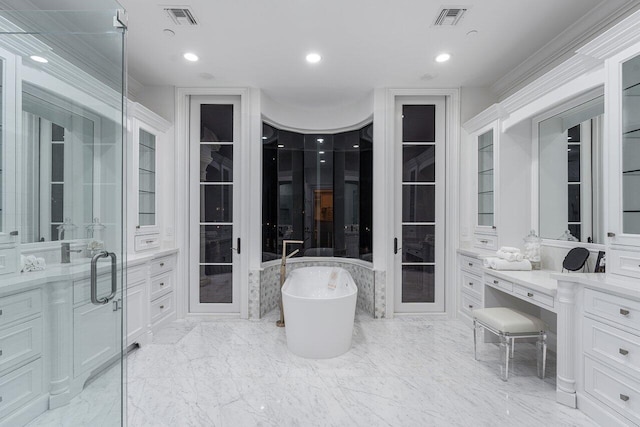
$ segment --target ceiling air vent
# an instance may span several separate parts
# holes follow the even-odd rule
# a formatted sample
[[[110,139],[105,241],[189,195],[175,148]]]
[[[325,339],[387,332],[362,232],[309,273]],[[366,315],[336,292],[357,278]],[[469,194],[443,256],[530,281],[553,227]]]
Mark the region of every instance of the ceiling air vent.
[[[164,9],[173,22],[177,25],[188,25],[192,26],[195,25],[199,25],[192,11],[187,7],[169,7]]]
[[[433,24],[436,26],[455,26],[460,20],[463,16],[467,10],[466,8],[443,8]]]

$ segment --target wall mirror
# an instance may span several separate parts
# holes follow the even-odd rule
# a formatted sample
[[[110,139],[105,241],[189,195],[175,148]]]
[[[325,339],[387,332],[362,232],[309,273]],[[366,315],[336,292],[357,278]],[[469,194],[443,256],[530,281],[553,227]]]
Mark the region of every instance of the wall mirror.
[[[548,239],[577,241],[587,243],[604,243],[603,218],[603,190],[602,157],[604,101],[603,96],[584,97],[565,110],[547,117],[538,122],[538,145],[539,223],[540,237]]]
[[[19,162],[16,175],[17,183],[20,193],[20,239],[22,243],[43,242],[87,238],[86,231],[93,219],[94,166],[95,142],[100,138],[100,119],[71,101],[37,86],[24,82],[22,96],[22,131],[19,140]]]

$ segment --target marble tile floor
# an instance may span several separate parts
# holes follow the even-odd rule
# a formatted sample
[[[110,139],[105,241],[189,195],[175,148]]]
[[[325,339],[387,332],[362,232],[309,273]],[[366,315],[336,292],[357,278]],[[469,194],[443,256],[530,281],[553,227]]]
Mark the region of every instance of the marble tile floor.
[[[499,356],[496,344],[484,344],[479,349],[480,362],[473,361],[472,329],[460,322],[425,320],[419,317],[402,317],[389,320],[375,320],[364,314],[357,315],[352,349],[345,355],[329,360],[308,360],[296,356],[287,351],[285,331],[274,326],[277,314],[274,310],[261,320],[178,321],[154,336],[154,342],[131,353],[127,361],[128,425],[157,427],[220,426],[498,426],[597,426],[594,422],[580,412],[555,403],[555,359],[550,354],[547,379],[543,381],[536,377],[535,345],[521,344],[517,347],[511,378],[505,383],[499,379]],[[75,424],[58,415],[56,422],[32,425],[91,426],[112,425],[107,423]],[[101,377],[87,387],[83,394],[104,381]],[[81,420],[72,408],[75,398],[67,411]],[[77,411],[87,411],[81,404]]]

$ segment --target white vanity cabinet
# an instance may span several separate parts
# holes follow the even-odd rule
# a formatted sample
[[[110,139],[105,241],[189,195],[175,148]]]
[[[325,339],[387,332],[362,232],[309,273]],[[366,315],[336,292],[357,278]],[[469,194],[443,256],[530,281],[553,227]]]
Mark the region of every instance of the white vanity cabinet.
[[[170,177],[164,176],[171,168],[162,168],[163,161],[172,157],[168,141],[171,124],[140,104],[129,101],[128,107],[129,119],[129,145],[128,150],[131,161],[129,165],[128,218],[129,222],[136,230],[130,234],[129,245],[136,252],[150,251],[161,246],[161,230],[164,223],[162,204],[168,199],[164,192],[170,191]]]
[[[609,251],[607,259],[607,270],[612,273],[640,279],[640,43],[606,60],[607,80],[605,88],[609,146],[607,152],[609,157],[608,190],[609,203],[608,234]]]
[[[462,318],[470,324],[472,321],[472,310],[479,308],[483,308],[484,283],[483,282],[483,264],[481,259],[463,254],[458,254],[458,262],[459,266],[458,275],[460,294],[459,312],[462,314]]]

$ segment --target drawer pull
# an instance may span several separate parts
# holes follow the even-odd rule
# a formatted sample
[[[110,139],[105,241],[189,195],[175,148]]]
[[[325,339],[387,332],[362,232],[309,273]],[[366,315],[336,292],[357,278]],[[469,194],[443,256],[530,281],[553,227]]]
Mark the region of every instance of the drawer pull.
[[[469,268],[470,267],[473,267],[473,263],[468,263]]]
[[[620,399],[625,402],[627,402],[629,400],[629,396],[628,395],[620,394]]]
[[[154,240],[146,240],[145,243],[149,244],[154,242]]]
[[[158,285],[160,286],[164,286],[164,282],[162,282]]]
[[[532,297],[535,295],[533,293],[529,292],[527,294],[528,297]]]
[[[469,286],[473,287],[473,283],[471,282],[469,282]]]
[[[626,356],[629,354],[629,351],[625,349],[621,348],[620,347],[619,352],[620,354]]]
[[[0,317],[3,313],[3,311],[1,308],[0,311]]]
[[[490,241],[483,239],[479,241],[482,242],[480,243],[486,244]]]
[[[473,309],[474,306],[470,304],[468,306],[469,309]]]
[[[164,305],[160,305],[159,309],[160,307],[160,309],[164,309]]]
[[[493,280],[493,283],[497,285],[498,283],[499,285],[499,281],[497,280]]]
[[[162,262],[159,264],[161,268],[162,267],[165,265],[164,262]]]
[[[619,311],[621,315],[626,316],[628,316],[630,313],[630,311],[626,309],[622,309],[622,307]]]

